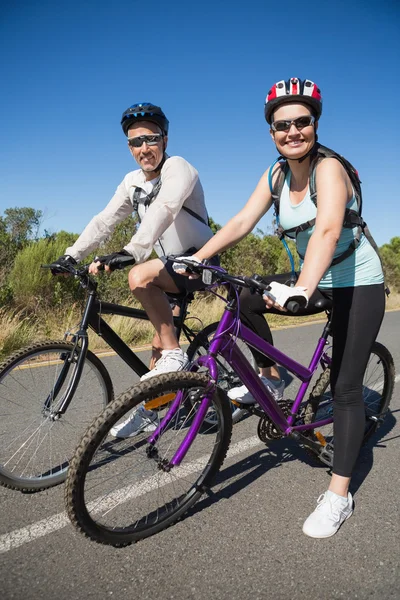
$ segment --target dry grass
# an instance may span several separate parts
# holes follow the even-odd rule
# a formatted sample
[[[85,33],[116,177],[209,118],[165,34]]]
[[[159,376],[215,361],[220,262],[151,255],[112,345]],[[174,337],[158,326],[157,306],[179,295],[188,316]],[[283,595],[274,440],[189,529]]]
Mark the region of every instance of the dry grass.
[[[391,292],[387,300],[386,309],[389,310],[399,309],[400,307],[400,293],[396,292]]]
[[[28,319],[23,317],[21,312],[11,313],[8,312],[4,309],[0,309],[0,358],[7,355],[24,346],[31,341],[33,334],[33,326],[30,324]]]
[[[63,338],[65,331],[77,331],[81,314],[77,306],[72,306],[68,312],[50,312],[34,319],[26,317],[20,312],[10,313],[4,309],[0,309],[0,360],[16,350],[33,342],[46,339],[58,339]],[[153,329],[150,323],[115,315],[104,317],[109,324],[122,339],[130,346],[137,346],[150,344],[153,334]],[[220,299],[198,294],[190,306],[187,324],[196,331],[207,325],[220,319],[225,304]],[[302,323],[324,320],[324,313],[308,317],[292,317],[284,315],[269,315],[268,322],[272,328],[291,326]],[[94,333],[89,330],[90,349],[95,350],[102,350],[109,347],[105,341]],[[387,301],[387,310],[400,309],[400,293],[392,292]]]

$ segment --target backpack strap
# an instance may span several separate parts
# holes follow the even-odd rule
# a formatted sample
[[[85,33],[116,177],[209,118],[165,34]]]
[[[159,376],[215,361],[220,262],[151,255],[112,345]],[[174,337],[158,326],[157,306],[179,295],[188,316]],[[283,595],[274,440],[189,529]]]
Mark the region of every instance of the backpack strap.
[[[209,227],[210,227],[210,223],[208,215],[207,216],[207,220],[202,217],[199,215],[194,211],[187,207],[183,205],[182,208],[184,210],[189,214],[196,219]]]
[[[309,182],[310,188],[310,196],[316,207],[317,205],[317,196],[315,180],[315,175],[317,164],[324,158],[334,158],[341,163],[350,179],[354,192],[358,208],[358,212],[346,208],[343,227],[350,228],[358,227],[353,241],[345,252],[333,260],[331,266],[340,263],[353,253],[357,248],[363,233],[376,252],[380,260],[383,270],[383,264],[378,247],[366,223],[362,217],[362,195],[361,182],[358,172],[352,164],[341,155],[329,148],[318,143],[317,146],[317,156],[311,161]],[[389,295],[390,291],[387,285],[385,289],[387,295]]]
[[[150,205],[157,196],[161,188],[161,177],[158,182],[154,186],[151,192],[148,195],[143,189],[138,186],[135,187],[135,189],[132,200],[133,209],[138,214],[139,223],[141,220],[138,210],[139,202],[142,193],[145,195],[144,200],[144,204],[146,208]],[[201,222],[206,225],[210,227],[209,218],[207,214],[207,220],[200,216],[196,212],[185,206],[182,206],[182,209]]]
[[[268,181],[274,206],[274,211],[276,223],[276,233],[281,241],[286,233],[280,225],[279,216],[279,208],[280,200],[286,176],[289,170],[289,165],[283,156],[279,156],[271,166],[268,176]],[[278,166],[274,172],[274,167],[278,164]],[[276,181],[273,181],[274,177]]]
[[[158,182],[154,185],[152,190],[148,195],[143,189],[138,186],[135,187],[135,189],[132,200],[133,209],[137,213],[139,222],[140,224],[141,220],[138,210],[139,202],[142,192],[144,195],[144,203],[145,207],[148,207],[158,194],[161,188],[161,177]]]

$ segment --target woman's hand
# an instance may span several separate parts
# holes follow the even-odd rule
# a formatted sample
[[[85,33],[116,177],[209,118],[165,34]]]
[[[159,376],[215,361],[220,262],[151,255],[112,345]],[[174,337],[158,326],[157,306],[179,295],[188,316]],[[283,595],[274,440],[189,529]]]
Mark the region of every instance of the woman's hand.
[[[275,308],[283,312],[287,312],[286,305],[292,300],[296,301],[302,309],[308,306],[308,296],[306,293],[306,288],[301,286],[292,287],[276,282],[271,282],[269,285],[269,290],[266,290],[263,294],[263,298],[268,308]]]

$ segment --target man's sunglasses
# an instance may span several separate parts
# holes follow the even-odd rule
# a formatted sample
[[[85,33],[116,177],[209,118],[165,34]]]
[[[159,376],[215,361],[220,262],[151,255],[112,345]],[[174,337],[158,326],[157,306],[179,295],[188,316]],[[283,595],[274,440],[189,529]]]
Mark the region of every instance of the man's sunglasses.
[[[144,135],[132,138],[128,138],[128,144],[132,147],[139,148],[145,143],[150,146],[156,145],[162,140],[163,136],[162,134],[154,134],[152,135]]]
[[[271,124],[271,129],[278,132],[289,131],[293,123],[297,130],[301,130],[304,128],[314,124],[315,120],[314,116],[310,115],[305,116],[301,116],[295,119],[281,120],[276,121]]]

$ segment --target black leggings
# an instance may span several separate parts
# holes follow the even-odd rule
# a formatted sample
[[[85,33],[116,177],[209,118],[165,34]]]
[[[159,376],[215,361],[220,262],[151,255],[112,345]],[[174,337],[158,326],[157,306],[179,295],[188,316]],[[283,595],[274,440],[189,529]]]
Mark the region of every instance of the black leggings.
[[[385,310],[385,296],[383,284],[363,286],[317,290],[316,295],[323,295],[330,298],[333,304],[332,319],[332,338],[333,342],[331,374],[331,387],[334,398],[334,425],[335,445],[333,473],[350,478],[360,450],[365,424],[365,414],[362,393],[362,383],[372,346],[378,334]],[[270,329],[263,315],[268,312],[265,303],[259,294],[250,295],[249,290],[244,290],[241,296],[241,318],[245,324],[269,343],[273,343]],[[253,351],[258,367],[271,367],[274,363],[256,351]],[[264,281],[283,281],[289,279],[287,274],[265,278]]]

